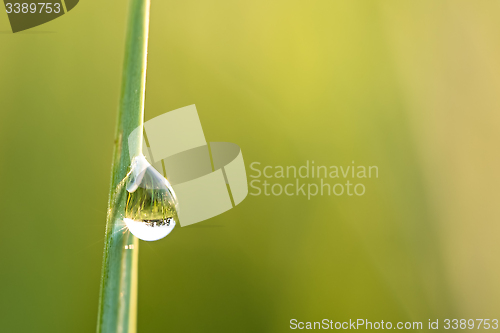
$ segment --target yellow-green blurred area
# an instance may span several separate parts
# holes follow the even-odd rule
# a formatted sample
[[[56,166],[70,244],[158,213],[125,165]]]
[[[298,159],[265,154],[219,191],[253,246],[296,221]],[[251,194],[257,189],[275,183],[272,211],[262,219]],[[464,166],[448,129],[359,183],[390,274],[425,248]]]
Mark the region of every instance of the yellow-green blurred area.
[[[265,165],[300,166],[313,159],[317,165],[378,165],[380,178],[365,180],[366,192],[364,196],[318,196],[309,200],[302,196],[249,196],[240,205],[224,214],[192,226],[177,228],[165,239],[155,242],[140,242],[138,332],[287,332],[290,319],[305,321],[364,319],[375,321],[423,321],[450,318],[498,318],[500,311],[500,210],[500,129],[500,4],[496,1],[415,1],[261,1],[152,1],[145,120],[180,107],[196,103],[207,141],[230,141],[240,145],[247,166],[256,161]],[[110,169],[120,88],[128,1],[82,1],[68,14],[34,29],[12,35],[6,13],[0,13],[0,219],[0,332],[92,332],[96,325]]]

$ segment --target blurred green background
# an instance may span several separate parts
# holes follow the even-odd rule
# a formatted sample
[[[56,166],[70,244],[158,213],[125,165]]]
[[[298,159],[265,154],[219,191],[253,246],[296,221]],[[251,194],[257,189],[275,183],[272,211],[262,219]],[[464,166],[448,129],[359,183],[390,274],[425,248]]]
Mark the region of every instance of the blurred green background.
[[[440,318],[498,318],[500,307],[499,225],[500,115],[500,5],[493,1],[331,1],[190,1],[152,1],[146,108],[146,120],[180,107],[196,103],[207,141],[230,141],[240,145],[247,167],[256,160],[264,165],[303,165],[307,159],[323,165],[378,165],[380,177],[366,181],[366,194],[361,197],[323,197],[249,196],[237,208],[199,224],[174,230],[167,238],[154,243],[140,242],[138,332],[285,332],[292,318],[302,321],[365,319],[373,321],[424,321]],[[96,324],[110,168],[121,77],[128,1],[84,1],[68,14],[39,27],[12,35],[6,14],[0,14],[0,212],[0,332],[93,332]]]

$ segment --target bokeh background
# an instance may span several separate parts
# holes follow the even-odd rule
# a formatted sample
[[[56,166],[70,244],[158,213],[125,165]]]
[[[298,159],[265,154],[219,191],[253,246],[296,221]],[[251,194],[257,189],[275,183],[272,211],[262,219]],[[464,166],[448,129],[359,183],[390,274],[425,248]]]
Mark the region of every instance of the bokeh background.
[[[303,165],[307,159],[323,165],[378,165],[380,177],[365,182],[367,189],[363,197],[316,197],[309,201],[302,197],[250,196],[233,210],[196,225],[178,229],[160,242],[140,242],[138,332],[286,332],[291,318],[309,322],[326,318],[340,321],[359,318],[375,321],[423,321],[448,318],[498,318],[500,311],[500,222],[500,157],[498,146],[500,139],[500,4],[494,1],[434,0],[404,1],[305,1],[153,0],[152,7],[145,120],[180,107],[196,103],[207,141],[229,141],[240,145],[247,166],[256,160],[264,165]],[[96,323],[109,178],[120,85],[128,2],[84,0],[67,15],[39,27],[12,35],[6,14],[0,14],[0,323],[2,332],[93,332]]]

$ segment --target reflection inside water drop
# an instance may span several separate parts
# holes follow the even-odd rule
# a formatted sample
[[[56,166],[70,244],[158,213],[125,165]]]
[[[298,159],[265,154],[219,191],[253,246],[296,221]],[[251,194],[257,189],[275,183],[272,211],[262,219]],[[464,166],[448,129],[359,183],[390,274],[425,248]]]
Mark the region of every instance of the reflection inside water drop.
[[[178,221],[177,211],[178,209],[178,203],[174,192],[168,180],[149,164],[143,155],[133,158],[132,165],[132,169],[128,175],[127,190],[127,196],[124,221],[132,234],[140,239],[147,241],[152,241],[160,239],[168,235],[175,226]]]

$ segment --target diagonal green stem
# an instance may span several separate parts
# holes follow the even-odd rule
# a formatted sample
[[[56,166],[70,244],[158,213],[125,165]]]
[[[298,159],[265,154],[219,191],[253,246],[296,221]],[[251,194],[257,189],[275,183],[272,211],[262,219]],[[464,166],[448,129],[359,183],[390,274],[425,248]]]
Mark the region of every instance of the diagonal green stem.
[[[138,253],[138,240],[128,231],[123,221],[125,206],[125,189],[123,185],[123,181],[130,169],[132,157],[142,154],[142,144],[147,55],[150,4],[150,0],[131,0],[128,26],[122,84],[122,88],[115,143],[108,208],[102,275],[97,328],[97,333],[109,333],[114,332],[127,333],[136,332]],[[133,145],[129,146],[129,138],[132,134]]]

